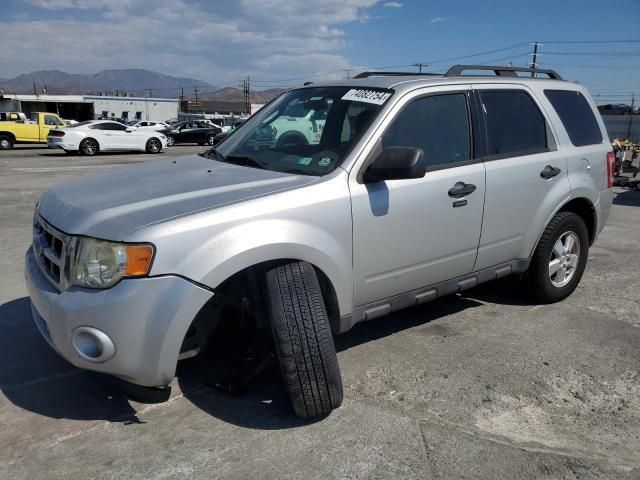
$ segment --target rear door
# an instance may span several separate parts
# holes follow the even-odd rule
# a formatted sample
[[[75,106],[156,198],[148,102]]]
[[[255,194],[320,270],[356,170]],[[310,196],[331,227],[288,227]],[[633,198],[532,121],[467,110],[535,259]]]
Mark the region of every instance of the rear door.
[[[558,151],[556,136],[548,116],[530,90],[523,85],[473,85],[483,113],[485,140],[484,162],[486,167],[486,188],[484,217],[475,271],[517,259],[528,259],[551,214],[568,198],[570,191],[567,172],[567,163],[563,153]]]
[[[410,95],[396,106],[391,114],[392,119],[380,136],[381,148],[400,146],[422,148],[429,169],[423,178],[362,184],[357,179],[356,172],[352,172],[349,182],[352,199],[354,273],[356,306],[362,305],[470,273],[475,262],[482,222],[485,176],[483,163],[475,158],[473,146],[470,87],[463,85],[441,89],[436,93],[427,89]],[[474,190],[464,196],[450,191],[463,184]]]

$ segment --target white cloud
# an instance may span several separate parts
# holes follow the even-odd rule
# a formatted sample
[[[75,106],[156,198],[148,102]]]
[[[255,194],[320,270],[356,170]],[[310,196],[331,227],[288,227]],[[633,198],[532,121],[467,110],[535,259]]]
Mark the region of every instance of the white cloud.
[[[390,8],[400,8],[404,5],[402,3],[395,1],[391,1],[383,3],[383,7]]]
[[[57,69],[75,73],[91,73],[108,68],[144,68],[178,76],[189,76],[207,81],[216,85],[237,84],[238,79],[250,75],[256,79],[287,79],[327,73],[327,77],[344,75],[343,69],[356,68],[344,57],[343,50],[348,44],[343,26],[367,18],[368,11],[380,0],[325,0],[311,3],[301,0],[240,0],[233,2],[210,2],[206,0],[23,0],[34,6],[58,10],[65,14],[50,20],[5,19],[0,30],[0,42],[13,46],[4,55],[2,77],[7,77],[36,70]],[[41,11],[38,17],[34,14],[29,18],[44,18]]]
[[[429,23],[438,23],[448,21],[452,18],[450,17],[434,17],[429,20]]]

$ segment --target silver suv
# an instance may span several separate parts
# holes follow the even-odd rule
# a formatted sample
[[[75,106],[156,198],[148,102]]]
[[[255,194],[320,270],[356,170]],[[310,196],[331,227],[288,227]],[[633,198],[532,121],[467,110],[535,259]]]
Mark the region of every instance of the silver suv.
[[[456,66],[439,76],[366,72],[348,81],[304,86],[286,92],[259,111],[215,149],[199,156],[151,161],[58,185],[45,193],[36,206],[33,222],[33,243],[26,255],[26,279],[36,326],[52,347],[75,366],[111,374],[141,386],[166,388],[173,379],[178,360],[198,354],[233,321],[252,326],[259,337],[271,339],[295,414],[304,417],[325,414],[342,404],[343,389],[332,335],[346,332],[357,323],[516,273],[528,285],[527,291],[539,302],[556,302],[572,294],[584,271],[590,246],[604,226],[611,206],[614,159],[602,120],[584,87],[562,80],[555,72],[504,67]],[[311,142],[303,135],[290,135],[286,142],[278,141],[273,133],[293,104],[324,119],[320,137]]]

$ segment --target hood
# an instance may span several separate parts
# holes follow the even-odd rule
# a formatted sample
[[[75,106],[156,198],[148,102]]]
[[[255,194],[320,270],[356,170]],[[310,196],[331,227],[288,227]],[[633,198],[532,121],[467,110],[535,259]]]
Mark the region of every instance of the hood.
[[[68,234],[79,234],[112,240],[123,240],[134,231],[146,225],[204,210],[215,208],[316,182],[318,177],[295,175],[228,164],[194,155],[192,156],[150,161],[136,165],[118,168],[58,185],[46,192],[39,201],[38,212],[52,225]]]

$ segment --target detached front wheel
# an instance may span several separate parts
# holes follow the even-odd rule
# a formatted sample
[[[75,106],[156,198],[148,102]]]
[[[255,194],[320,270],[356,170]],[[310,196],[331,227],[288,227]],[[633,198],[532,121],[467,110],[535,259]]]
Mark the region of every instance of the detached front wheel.
[[[575,290],[583,274],[587,261],[589,244],[588,233],[584,220],[573,212],[559,212],[550,222],[543,234],[535,250],[527,276],[531,294],[535,300],[544,303],[552,303],[565,299]]]
[[[267,274],[268,297],[273,337],[284,383],[296,415],[305,418],[328,414],[342,404],[343,390],[337,357],[326,310],[319,283],[314,269],[308,262],[294,262],[271,269]]]

